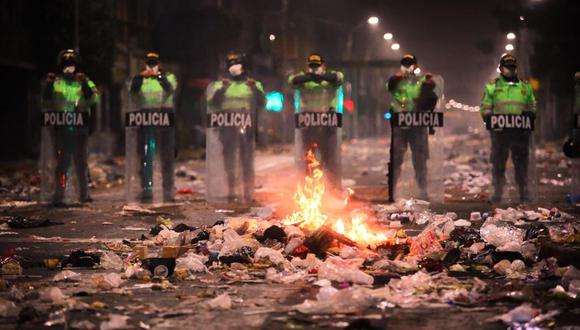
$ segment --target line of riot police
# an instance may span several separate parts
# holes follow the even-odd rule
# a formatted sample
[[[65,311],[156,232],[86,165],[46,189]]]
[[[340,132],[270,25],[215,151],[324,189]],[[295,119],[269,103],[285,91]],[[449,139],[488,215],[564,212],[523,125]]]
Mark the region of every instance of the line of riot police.
[[[431,74],[420,75],[418,60],[414,54],[405,54],[401,60],[401,67],[387,82],[386,89],[392,95],[389,110],[391,117],[390,159],[388,167],[388,197],[392,201],[399,197],[439,200],[443,198],[443,113],[435,109],[442,92],[442,84]],[[263,84],[250,77],[246,56],[240,52],[230,52],[225,59],[227,78],[212,82],[207,88],[206,169],[206,197],[209,202],[217,202],[251,204],[254,199],[254,160],[258,118],[266,103]],[[42,107],[41,200],[57,205],[76,198],[81,202],[91,202],[88,186],[87,149],[91,111],[99,101],[99,93],[91,80],[77,69],[81,59],[73,49],[59,53],[59,74],[49,74],[42,89]],[[126,199],[131,202],[173,201],[174,195],[175,110],[173,97],[178,85],[175,75],[162,69],[159,53],[148,53],[145,58],[145,69],[130,81],[130,103],[125,119],[126,183]],[[533,126],[537,111],[534,93],[530,83],[517,77],[517,60],[511,55],[503,55],[499,63],[500,75],[485,86],[481,106],[481,115],[490,133],[491,149],[492,202],[499,202],[506,198],[511,201],[515,190],[520,202],[527,202],[535,198]],[[298,169],[307,170],[305,155],[309,149],[313,151],[325,172],[328,186],[341,190],[341,147],[343,112],[343,73],[326,68],[325,60],[320,54],[314,53],[307,57],[306,70],[290,76],[287,81],[294,91],[295,119],[295,149]],[[506,179],[506,163],[511,151],[515,181]]]

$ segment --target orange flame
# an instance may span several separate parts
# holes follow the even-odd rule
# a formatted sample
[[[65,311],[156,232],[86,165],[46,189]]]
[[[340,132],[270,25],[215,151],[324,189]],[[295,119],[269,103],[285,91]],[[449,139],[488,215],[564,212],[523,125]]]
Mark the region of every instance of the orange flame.
[[[325,192],[325,185],[323,180],[324,174],[320,168],[320,164],[316,158],[312,150],[308,150],[306,157],[308,164],[308,172],[303,186],[298,185],[294,198],[297,210],[292,214],[287,217],[283,222],[287,225],[297,225],[301,228],[310,231],[314,231],[330,222],[328,216],[322,212],[323,200]],[[385,234],[373,232],[367,225],[368,215],[360,213],[353,216],[347,224],[340,218],[335,221],[331,227],[334,231],[362,245],[376,245],[389,239]],[[348,187],[348,196],[345,197],[344,202],[346,207],[354,191]]]

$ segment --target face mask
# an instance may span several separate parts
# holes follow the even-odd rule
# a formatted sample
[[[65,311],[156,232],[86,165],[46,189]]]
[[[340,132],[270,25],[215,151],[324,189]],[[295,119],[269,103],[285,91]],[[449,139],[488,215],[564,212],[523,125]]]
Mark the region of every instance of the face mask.
[[[66,74],[74,74],[76,68],[73,64],[73,66],[67,66],[63,68],[63,73]]]
[[[415,67],[416,69],[415,65],[412,65],[408,67],[402,65],[401,67],[401,71],[405,74],[410,74],[414,73]]]
[[[235,77],[241,75],[243,72],[243,68],[242,64],[234,64],[229,67],[228,70],[230,74],[230,75]]]
[[[159,72],[159,66],[157,65],[152,66],[152,67],[148,65],[146,65],[147,70],[149,71],[153,71],[155,73]]]

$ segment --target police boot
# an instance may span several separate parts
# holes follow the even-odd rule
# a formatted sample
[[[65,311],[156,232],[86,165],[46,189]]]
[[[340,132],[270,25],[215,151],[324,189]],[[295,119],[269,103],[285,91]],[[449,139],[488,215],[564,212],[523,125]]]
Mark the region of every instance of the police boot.
[[[494,193],[491,199],[491,201],[493,204],[497,204],[501,202],[502,200],[503,191],[503,187],[495,187],[494,189]]]
[[[530,200],[528,190],[526,186],[524,185],[525,186],[520,186],[519,189],[520,203],[522,204],[526,204],[530,202]]]

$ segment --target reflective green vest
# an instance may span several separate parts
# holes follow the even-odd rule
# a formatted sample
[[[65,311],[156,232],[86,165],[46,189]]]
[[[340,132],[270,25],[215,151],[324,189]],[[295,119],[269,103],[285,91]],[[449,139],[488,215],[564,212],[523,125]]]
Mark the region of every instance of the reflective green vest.
[[[513,83],[506,81],[504,77],[500,75],[499,77],[488,83],[485,87],[480,109],[482,114],[487,110],[491,110],[492,113],[503,114],[513,114],[518,115],[525,111],[529,111],[536,112],[536,101],[532,87],[530,83],[526,81],[520,80],[517,82]]]
[[[338,113],[342,113],[343,107],[343,95],[342,86],[344,79],[343,73],[336,71],[328,71],[336,74],[338,78],[338,83],[333,83],[323,80],[319,82],[309,81],[303,84],[297,86],[292,84],[293,79],[298,76],[307,74],[304,71],[289,77],[288,82],[294,89],[294,96],[295,112],[328,112],[331,108]]]
[[[42,108],[47,110],[56,111],[73,112],[78,111],[90,113],[90,107],[97,104],[99,101],[99,96],[98,91],[94,83],[90,79],[88,82],[89,87],[93,90],[93,94],[91,98],[86,100],[82,92],[81,84],[76,80],[69,80],[58,77],[53,84],[53,95],[51,100],[42,100]]]
[[[398,83],[395,89],[391,92],[392,98],[390,105],[390,109],[395,112],[399,112],[414,111],[416,107],[415,102],[419,97],[422,85],[425,80],[423,76],[419,77],[415,75],[407,75],[402,78]],[[389,83],[387,82],[386,86],[389,90]]]
[[[166,77],[172,88],[172,92],[168,93],[164,91],[157,77],[145,77],[143,80],[137,102],[139,108],[174,108],[174,103],[173,94],[177,87],[177,81],[174,74],[167,72]]]
[[[246,81],[231,81],[224,94],[224,99],[219,107],[213,104],[215,92],[223,87],[223,80],[213,82],[209,85],[206,91],[206,96],[208,103],[213,106],[216,111],[250,111],[256,107],[255,100],[253,96],[252,88],[246,84]],[[257,90],[263,94],[264,93],[263,86],[261,82],[256,81],[255,84]]]

